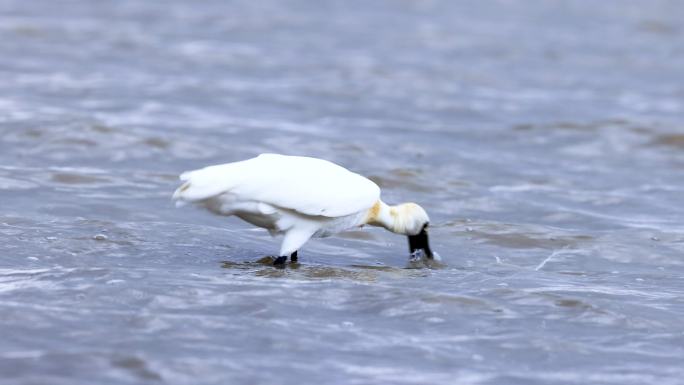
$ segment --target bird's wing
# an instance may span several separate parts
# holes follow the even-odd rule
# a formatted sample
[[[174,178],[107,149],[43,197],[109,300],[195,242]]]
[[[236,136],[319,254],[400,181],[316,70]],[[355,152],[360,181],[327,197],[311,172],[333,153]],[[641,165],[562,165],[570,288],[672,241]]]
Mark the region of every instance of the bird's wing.
[[[182,174],[180,179],[186,182],[173,194],[175,199],[186,201],[199,201],[228,192],[242,199],[263,202],[302,213],[307,215],[333,217],[348,215],[370,208],[380,198],[380,189],[375,183],[336,164],[320,159],[272,154],[263,154],[255,158],[239,162],[213,166]]]

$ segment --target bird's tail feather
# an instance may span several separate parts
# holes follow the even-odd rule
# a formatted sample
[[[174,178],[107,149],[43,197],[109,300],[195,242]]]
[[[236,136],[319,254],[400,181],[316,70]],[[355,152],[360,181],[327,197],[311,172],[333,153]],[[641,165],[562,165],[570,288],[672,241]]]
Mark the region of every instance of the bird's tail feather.
[[[176,201],[175,202],[176,207],[180,207],[184,206],[187,202],[188,201],[184,195],[183,193],[189,189],[191,185],[191,181],[187,181],[180,186],[180,187],[175,190],[172,196],[172,200]],[[188,173],[185,173],[181,175],[181,180],[188,180],[182,178]]]
[[[224,177],[225,173],[225,167],[218,169],[215,165],[207,168],[185,172],[180,175],[180,179],[183,183],[173,194],[172,198],[176,203],[177,206],[181,206],[186,203],[199,202],[213,197],[229,190],[234,184],[233,179]]]

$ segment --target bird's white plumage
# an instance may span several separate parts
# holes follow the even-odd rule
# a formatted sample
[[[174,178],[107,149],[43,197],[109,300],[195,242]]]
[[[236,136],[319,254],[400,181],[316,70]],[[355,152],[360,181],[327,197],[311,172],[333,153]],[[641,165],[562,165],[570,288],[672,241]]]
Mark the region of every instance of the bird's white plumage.
[[[184,183],[174,192],[173,197],[178,203],[190,202],[199,204],[215,213],[223,215],[234,215],[254,225],[267,229],[273,234],[284,234],[279,258],[292,255],[312,237],[322,237],[367,224],[384,227],[396,233],[415,236],[426,228],[429,218],[421,206],[411,203],[391,207],[380,200],[380,189],[375,183],[364,177],[328,161],[314,158],[268,154],[263,154],[258,157],[238,162],[212,166],[184,173],[180,177]],[[424,241],[413,241],[427,244],[427,235],[423,234]]]
[[[286,209],[310,216],[322,216],[332,218],[347,216],[369,209],[377,202],[380,196],[380,189],[375,183],[364,177],[328,161],[309,157],[287,156],[275,154],[263,154],[257,157],[243,161],[212,166],[181,174],[181,180],[187,182],[173,194],[175,199],[192,202],[202,201],[228,193],[240,201],[260,202],[268,205]]]

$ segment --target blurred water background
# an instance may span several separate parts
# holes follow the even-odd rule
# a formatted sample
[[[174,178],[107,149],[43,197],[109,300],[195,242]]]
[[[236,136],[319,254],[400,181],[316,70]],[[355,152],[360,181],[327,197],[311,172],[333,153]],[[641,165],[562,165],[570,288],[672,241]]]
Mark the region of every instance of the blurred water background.
[[[677,1],[389,1],[211,1],[104,1],[0,0],[0,384],[9,384],[473,384],[682,384],[684,380],[684,135],[684,3]],[[278,249],[278,240],[235,219],[218,218],[193,208],[174,209],[170,197],[181,171],[251,157],[262,152],[309,155],[333,160],[380,183],[386,202],[417,201],[432,215],[432,244],[449,265],[441,270],[405,269],[408,258],[406,239],[375,228],[309,243],[300,253],[300,267],[280,270],[254,262]]]

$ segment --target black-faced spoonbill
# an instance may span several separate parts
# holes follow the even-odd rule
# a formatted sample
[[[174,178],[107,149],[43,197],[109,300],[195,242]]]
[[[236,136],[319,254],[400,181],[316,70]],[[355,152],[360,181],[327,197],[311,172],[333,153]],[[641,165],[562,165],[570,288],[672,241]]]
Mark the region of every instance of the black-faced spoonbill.
[[[415,203],[405,203],[390,207],[380,199],[380,188],[372,181],[331,162],[315,158],[272,154],[263,154],[257,157],[243,161],[211,166],[181,174],[180,179],[184,182],[172,195],[178,206],[186,202],[196,203],[217,214],[224,215],[234,215],[256,226],[267,229],[273,235],[280,234],[284,235],[279,255],[273,265],[284,265],[289,255],[292,262],[297,262],[297,251],[312,237],[323,237],[365,225],[381,226],[394,233],[407,235],[411,257],[425,257],[429,260],[439,260],[439,256],[429,248],[427,228],[430,220],[424,209]]]

